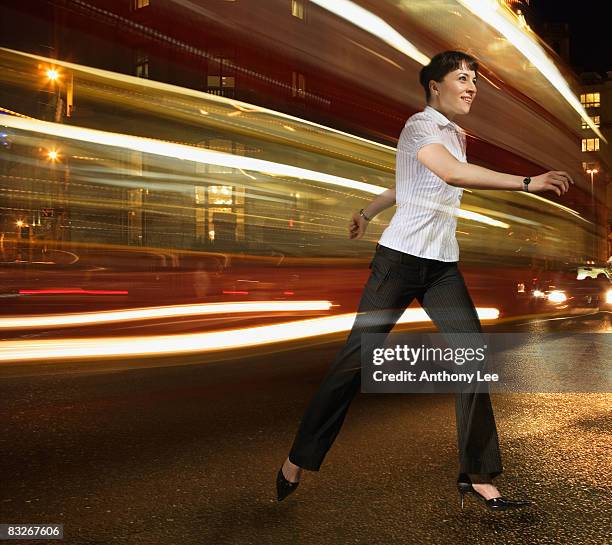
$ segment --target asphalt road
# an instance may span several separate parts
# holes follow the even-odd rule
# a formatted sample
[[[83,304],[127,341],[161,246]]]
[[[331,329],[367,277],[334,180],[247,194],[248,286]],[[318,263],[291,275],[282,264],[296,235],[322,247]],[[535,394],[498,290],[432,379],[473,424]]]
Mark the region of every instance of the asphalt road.
[[[612,491],[611,394],[492,394],[505,471],[495,482],[505,496],[532,498],[536,504],[529,510],[492,514],[469,496],[462,511],[454,485],[457,469],[453,395],[359,394],[354,400],[342,431],[319,472],[305,472],[299,489],[281,504],[275,500],[275,474],[287,453],[302,414],[339,344],[326,345],[225,361],[191,360],[150,367],[79,363],[0,366],[0,453],[3,468],[0,492],[0,523],[63,523],[65,544],[191,545],[354,544],[573,544],[603,545],[611,540]],[[585,317],[524,324],[518,330],[612,331],[611,315],[604,313]],[[52,543],[22,540],[14,543]]]

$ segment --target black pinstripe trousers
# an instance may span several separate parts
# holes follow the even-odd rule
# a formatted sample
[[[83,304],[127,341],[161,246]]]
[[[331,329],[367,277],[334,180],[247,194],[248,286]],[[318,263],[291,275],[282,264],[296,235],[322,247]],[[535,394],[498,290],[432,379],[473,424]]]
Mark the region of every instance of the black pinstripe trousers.
[[[415,296],[441,333],[464,333],[478,336],[482,331],[477,313],[456,262],[445,262],[414,256],[378,245],[370,266],[371,272],[362,295],[353,327],[349,336],[313,397],[302,419],[289,455],[291,462],[305,469],[318,471],[325,456],[339,432],[351,402],[361,385],[361,355],[362,333],[388,334]],[[489,393],[474,385],[473,389],[468,387],[455,394],[455,405],[459,459],[459,472],[495,476],[503,472],[496,427]]]

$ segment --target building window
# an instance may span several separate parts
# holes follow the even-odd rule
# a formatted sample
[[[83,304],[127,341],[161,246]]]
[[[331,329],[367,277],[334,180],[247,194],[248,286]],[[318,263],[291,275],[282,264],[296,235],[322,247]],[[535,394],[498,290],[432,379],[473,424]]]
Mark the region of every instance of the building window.
[[[595,126],[598,127],[600,126],[600,116],[598,115],[596,116],[591,116],[591,118]],[[583,118],[582,120],[582,129],[588,129],[589,127],[587,123]]]
[[[292,0],[291,3],[291,11],[293,16],[300,19],[304,19],[304,8],[305,0]]]
[[[292,72],[292,96],[297,97],[304,98],[306,93],[305,84],[305,77],[303,74],[296,72]]]
[[[223,96],[234,93],[236,81],[234,64],[232,60],[228,58],[220,58],[209,61],[209,68],[206,82],[206,86],[209,93]]]
[[[588,139],[582,139],[582,151],[585,152],[595,151],[599,151],[599,138],[590,138]]]
[[[196,239],[202,242],[214,242],[221,243],[229,241],[245,241],[245,200],[246,192],[244,186],[231,184],[238,169],[228,166],[196,163],[195,168],[197,173],[207,185],[195,186],[195,207]],[[245,145],[228,139],[210,139],[199,142],[198,146],[215,151],[238,156],[245,156]],[[241,171],[241,176],[250,176]]]
[[[137,10],[145,7],[149,5],[151,1],[147,0],[132,0],[132,8],[133,10]]]
[[[210,186],[209,189],[210,204],[218,206],[219,205],[233,205],[232,190],[232,186],[224,186]]]
[[[581,94],[580,97],[581,104],[585,107],[600,107],[600,92],[594,92],[590,93]]]
[[[144,52],[139,50],[136,54],[135,69],[135,76],[143,78],[149,78],[149,59],[148,55]]]

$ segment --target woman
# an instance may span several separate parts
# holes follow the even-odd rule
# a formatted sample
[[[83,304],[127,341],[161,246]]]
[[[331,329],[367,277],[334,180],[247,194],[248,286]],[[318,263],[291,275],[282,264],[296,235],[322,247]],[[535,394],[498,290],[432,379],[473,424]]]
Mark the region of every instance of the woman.
[[[468,114],[475,97],[478,66],[476,59],[462,52],[448,51],[437,55],[421,70],[420,81],[426,96],[427,108],[408,119],[399,139],[396,160],[396,188],[387,190],[353,217],[349,229],[351,238],[362,238],[370,218],[397,201],[397,209],[389,225],[382,234],[371,265],[372,272],[365,287],[351,333],[313,398],[304,416],[290,452],[277,475],[278,501],[282,500],[296,489],[303,469],[318,471],[342,424],[350,403],[360,386],[361,334],[366,333],[388,333],[415,296],[442,333],[478,333],[482,331],[476,311],[457,265],[459,250],[455,235],[457,210],[464,188],[538,192],[553,191],[558,195],[565,194],[573,180],[566,172],[550,171],[534,177],[505,174],[467,163],[465,132],[452,121],[456,116]],[[491,480],[503,472],[495,422],[488,392],[469,391],[455,394],[459,459],[459,476],[457,483],[463,508],[463,495],[470,492],[492,510],[506,510],[530,505],[530,501],[509,499],[502,496]]]

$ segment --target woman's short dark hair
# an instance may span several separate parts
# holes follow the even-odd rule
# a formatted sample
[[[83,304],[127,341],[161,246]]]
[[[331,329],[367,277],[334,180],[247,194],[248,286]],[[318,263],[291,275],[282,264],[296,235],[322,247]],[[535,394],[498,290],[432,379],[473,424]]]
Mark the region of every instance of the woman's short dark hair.
[[[446,75],[451,72],[466,66],[469,70],[478,71],[478,63],[477,59],[466,53],[459,51],[445,51],[435,55],[431,60],[429,64],[423,67],[420,72],[419,80],[425,91],[427,104],[431,95],[429,87],[429,82],[433,80],[440,83]]]

